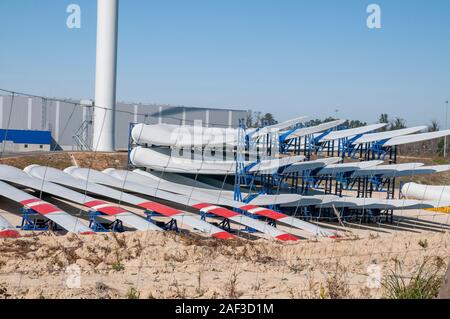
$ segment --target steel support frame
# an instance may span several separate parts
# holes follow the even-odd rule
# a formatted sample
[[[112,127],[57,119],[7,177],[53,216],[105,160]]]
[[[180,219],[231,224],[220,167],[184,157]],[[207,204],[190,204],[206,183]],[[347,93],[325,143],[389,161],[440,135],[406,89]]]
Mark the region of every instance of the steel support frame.
[[[97,211],[91,211],[90,213],[89,228],[93,230],[95,232],[103,233],[110,232],[115,232],[119,233],[124,232],[123,222],[117,219],[112,222],[108,223],[103,223],[98,220],[98,217],[105,216],[107,215]]]
[[[166,223],[162,222],[159,222],[154,219],[154,217],[168,217],[153,211],[146,210],[145,212],[146,216],[146,220],[162,228],[167,231],[172,231],[179,232],[178,226],[177,224],[177,220],[173,219]]]
[[[50,220],[41,215],[37,212],[29,208],[24,207],[20,209],[22,217],[21,225],[16,228],[26,231],[48,231],[50,230],[55,231],[59,230],[56,224]]]

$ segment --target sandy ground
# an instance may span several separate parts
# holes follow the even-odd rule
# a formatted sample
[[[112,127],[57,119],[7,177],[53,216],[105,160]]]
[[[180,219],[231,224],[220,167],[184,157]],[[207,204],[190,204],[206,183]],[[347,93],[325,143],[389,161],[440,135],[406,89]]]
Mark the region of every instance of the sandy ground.
[[[393,225],[373,224],[369,226],[349,224],[344,227],[338,227],[343,238],[339,240],[326,239],[303,241],[296,243],[283,243],[265,239],[253,240],[240,239],[226,242],[205,238],[195,234],[155,233],[132,232],[121,234],[103,234],[91,236],[80,236],[73,234],[62,236],[46,233],[36,234],[17,240],[0,240],[0,297],[19,298],[129,298],[133,297],[148,298],[365,298],[378,298],[383,296],[383,289],[379,284],[382,277],[395,268],[396,260],[402,263],[402,275],[409,276],[426,258],[444,265],[450,261],[449,215],[437,214],[426,211],[410,211],[398,215]]]

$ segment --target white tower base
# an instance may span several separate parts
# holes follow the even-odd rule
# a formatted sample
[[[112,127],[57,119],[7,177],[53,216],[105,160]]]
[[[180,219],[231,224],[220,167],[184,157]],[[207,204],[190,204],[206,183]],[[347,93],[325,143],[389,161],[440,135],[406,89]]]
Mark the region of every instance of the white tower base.
[[[97,42],[96,65],[95,104],[93,130],[93,140],[92,147],[94,151],[107,152],[114,151],[114,130],[116,102],[117,47],[118,29],[118,0],[97,0],[98,7],[97,20]]]

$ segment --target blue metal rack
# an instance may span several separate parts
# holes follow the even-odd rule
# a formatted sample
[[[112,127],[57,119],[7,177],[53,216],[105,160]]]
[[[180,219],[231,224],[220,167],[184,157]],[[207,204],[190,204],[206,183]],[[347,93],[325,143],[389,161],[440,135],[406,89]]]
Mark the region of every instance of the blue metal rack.
[[[235,176],[234,191],[234,200],[243,202],[243,198],[241,190],[241,185],[247,185],[247,175],[245,165],[245,152],[247,148],[248,142],[249,141],[245,133],[246,129],[245,124],[243,118],[239,122],[238,135],[235,160],[236,160]]]
[[[216,226],[228,232],[232,233],[233,231],[231,228],[230,221],[228,218],[224,218],[221,222],[216,224]],[[201,215],[201,220],[207,222],[207,218],[216,218],[217,216],[213,214],[201,211],[200,213]]]
[[[26,231],[40,231],[57,230],[57,226],[51,221],[46,218],[41,216],[40,214],[33,210],[29,208],[20,208],[22,214],[22,218],[21,225],[16,228]]]
[[[166,223],[157,221],[153,218],[156,217],[167,217],[156,212],[148,210],[145,211],[147,221],[151,222],[156,225],[164,229],[164,230],[171,231],[179,232],[179,231],[176,219],[171,219],[170,221]]]
[[[304,155],[306,161],[311,160],[313,155],[325,154],[328,157],[340,157],[344,163],[347,159],[364,161],[377,160],[385,160],[392,164],[397,163],[397,147],[385,147],[386,140],[363,144],[355,145],[353,144],[361,135],[334,141],[320,142],[325,136],[336,130],[347,129],[342,125],[336,128],[326,131],[317,136],[304,136],[289,140],[285,138],[296,130],[294,129],[287,132],[280,137],[280,151],[287,154]],[[351,174],[339,174],[336,176],[331,176],[315,177],[315,171],[311,171],[298,172],[283,176],[285,180],[289,180],[289,187],[292,193],[305,194],[311,189],[322,189],[327,193],[342,196],[344,190],[351,191],[356,191],[359,197],[372,197],[373,192],[385,192],[388,199],[396,197],[394,195],[396,182],[395,178],[382,178],[378,176],[352,178]],[[392,220],[392,211],[385,211],[381,212],[374,210],[361,210],[357,212],[350,209],[342,209],[342,216],[358,214],[365,216],[369,216],[367,220],[381,216],[387,216],[387,220]],[[283,179],[273,179],[271,184],[278,186],[282,186]],[[308,215],[310,208],[304,208],[304,216]]]
[[[97,211],[91,211],[90,213],[90,217],[89,228],[96,232],[104,233],[109,232],[124,232],[124,229],[122,221],[118,220],[118,219],[112,222],[101,222],[98,217],[105,216],[107,215]]]
[[[236,166],[234,190],[234,200],[246,203],[248,203],[260,194],[268,194],[272,193],[274,182],[278,177],[276,173],[269,175],[257,175],[249,173],[250,169],[261,162],[262,158],[258,153],[256,162],[246,166],[245,164],[246,156],[246,151],[250,152],[254,150],[254,141],[246,133],[246,128],[243,120],[240,120],[240,124],[238,130],[238,135],[236,151]],[[268,134],[265,138],[264,143],[265,143],[264,147],[268,155],[270,156],[274,146],[273,141]],[[259,219],[262,217],[235,208],[234,210],[248,217],[255,219]],[[241,188],[243,185],[247,186],[251,194],[247,198],[243,198]],[[250,233],[254,233],[258,231],[250,227],[246,226],[244,231]],[[219,225],[224,226],[229,225],[229,220],[225,220]],[[254,191],[256,186],[256,182],[258,182],[262,189]],[[202,213],[202,218],[206,219],[207,215]],[[274,209],[275,205],[269,208]],[[278,144],[278,136],[276,141]]]

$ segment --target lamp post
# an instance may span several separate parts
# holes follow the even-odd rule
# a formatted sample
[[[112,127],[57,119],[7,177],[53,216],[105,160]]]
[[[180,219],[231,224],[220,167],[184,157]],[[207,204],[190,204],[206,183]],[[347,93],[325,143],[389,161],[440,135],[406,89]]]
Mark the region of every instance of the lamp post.
[[[445,101],[446,105],[445,110],[445,128],[447,131],[448,127],[448,106],[449,100]],[[444,139],[444,158],[448,157],[447,156],[447,136],[445,136]]]

